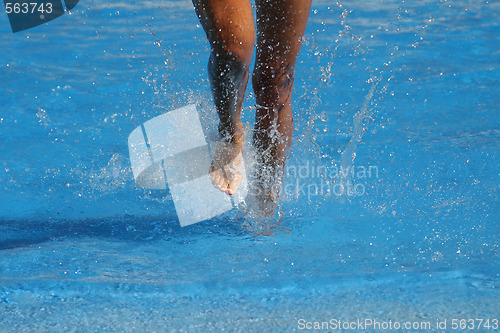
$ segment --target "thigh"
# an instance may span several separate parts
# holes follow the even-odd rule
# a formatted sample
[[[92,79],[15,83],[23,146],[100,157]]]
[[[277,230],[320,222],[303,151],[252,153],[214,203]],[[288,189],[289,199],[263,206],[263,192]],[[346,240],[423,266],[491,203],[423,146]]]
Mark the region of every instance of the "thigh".
[[[257,66],[270,66],[270,69],[280,69],[278,67],[294,65],[299,55],[303,37],[306,27],[309,15],[311,4],[311,0],[256,0],[257,10]]]
[[[216,50],[246,54],[253,52],[253,48],[255,36],[255,31],[251,6],[249,0],[193,0],[196,12],[205,31],[208,39],[212,47]]]

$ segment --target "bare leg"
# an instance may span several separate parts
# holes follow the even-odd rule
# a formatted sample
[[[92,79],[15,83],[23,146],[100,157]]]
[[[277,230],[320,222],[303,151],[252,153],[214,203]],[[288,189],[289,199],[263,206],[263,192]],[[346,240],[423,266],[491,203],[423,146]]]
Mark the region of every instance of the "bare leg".
[[[256,0],[257,10],[257,52],[256,63],[252,78],[253,86],[256,96],[257,109],[254,135],[253,139],[259,161],[262,166],[258,171],[259,187],[259,195],[265,209],[271,214],[274,210],[279,194],[276,190],[282,181],[285,162],[287,153],[290,146],[293,132],[293,117],[291,109],[291,99],[294,81],[295,65],[299,55],[311,5],[311,0],[286,0],[276,1]]]
[[[211,168],[211,175],[212,181],[220,190],[230,194],[234,194],[243,177],[229,165],[237,165],[241,163],[241,151],[243,143],[243,128],[240,118],[243,99],[249,76],[249,69],[255,41],[255,31],[251,6],[249,0],[193,0],[194,6],[211,46],[211,53],[208,66],[209,77],[213,95],[220,122],[219,130],[227,144],[218,145]]]

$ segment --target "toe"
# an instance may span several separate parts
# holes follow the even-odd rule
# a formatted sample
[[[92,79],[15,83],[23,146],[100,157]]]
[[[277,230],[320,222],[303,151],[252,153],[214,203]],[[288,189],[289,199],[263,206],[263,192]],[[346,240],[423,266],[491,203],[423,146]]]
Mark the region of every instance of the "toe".
[[[241,173],[239,172],[238,172],[234,174],[228,186],[228,193],[230,194],[235,194],[243,178]]]
[[[222,170],[217,170],[217,176],[215,180],[216,181],[213,181],[214,186],[224,193],[229,193],[230,185],[227,178],[226,173]]]

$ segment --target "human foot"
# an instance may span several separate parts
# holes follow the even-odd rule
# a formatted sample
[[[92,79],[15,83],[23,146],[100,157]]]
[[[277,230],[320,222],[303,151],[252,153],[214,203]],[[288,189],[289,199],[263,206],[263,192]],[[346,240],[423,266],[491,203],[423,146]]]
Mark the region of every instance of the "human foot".
[[[254,194],[258,204],[259,210],[258,215],[262,217],[272,217],[278,205],[282,187],[282,175],[272,166],[264,164],[260,164],[258,168],[255,171]]]
[[[210,177],[214,186],[223,192],[232,195],[236,192],[243,178],[243,176],[239,169],[242,162],[242,144],[220,141],[212,144],[212,149],[214,152],[212,164],[210,168]]]

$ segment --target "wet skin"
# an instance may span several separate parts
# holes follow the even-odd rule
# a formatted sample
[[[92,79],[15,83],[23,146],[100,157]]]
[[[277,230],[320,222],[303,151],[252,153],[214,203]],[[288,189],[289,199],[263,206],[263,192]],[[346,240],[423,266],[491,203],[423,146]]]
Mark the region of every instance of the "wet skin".
[[[295,68],[307,22],[312,0],[275,0],[268,1],[256,0],[256,30],[251,6],[249,0],[193,0],[196,12],[205,31],[211,47],[208,69],[211,87],[220,122],[219,130],[225,143],[217,146],[210,172],[214,186],[227,193],[234,194],[243,178],[237,168],[240,163],[244,137],[243,128],[240,118],[245,91],[249,78],[249,69],[254,49],[256,45],[256,60],[252,75],[252,83],[256,99],[256,114],[253,141],[259,166],[256,171],[257,181],[256,194],[264,209],[273,212],[280,193],[272,190],[282,181],[286,156],[290,146],[293,132],[293,117],[291,109],[291,98],[293,89]]]

